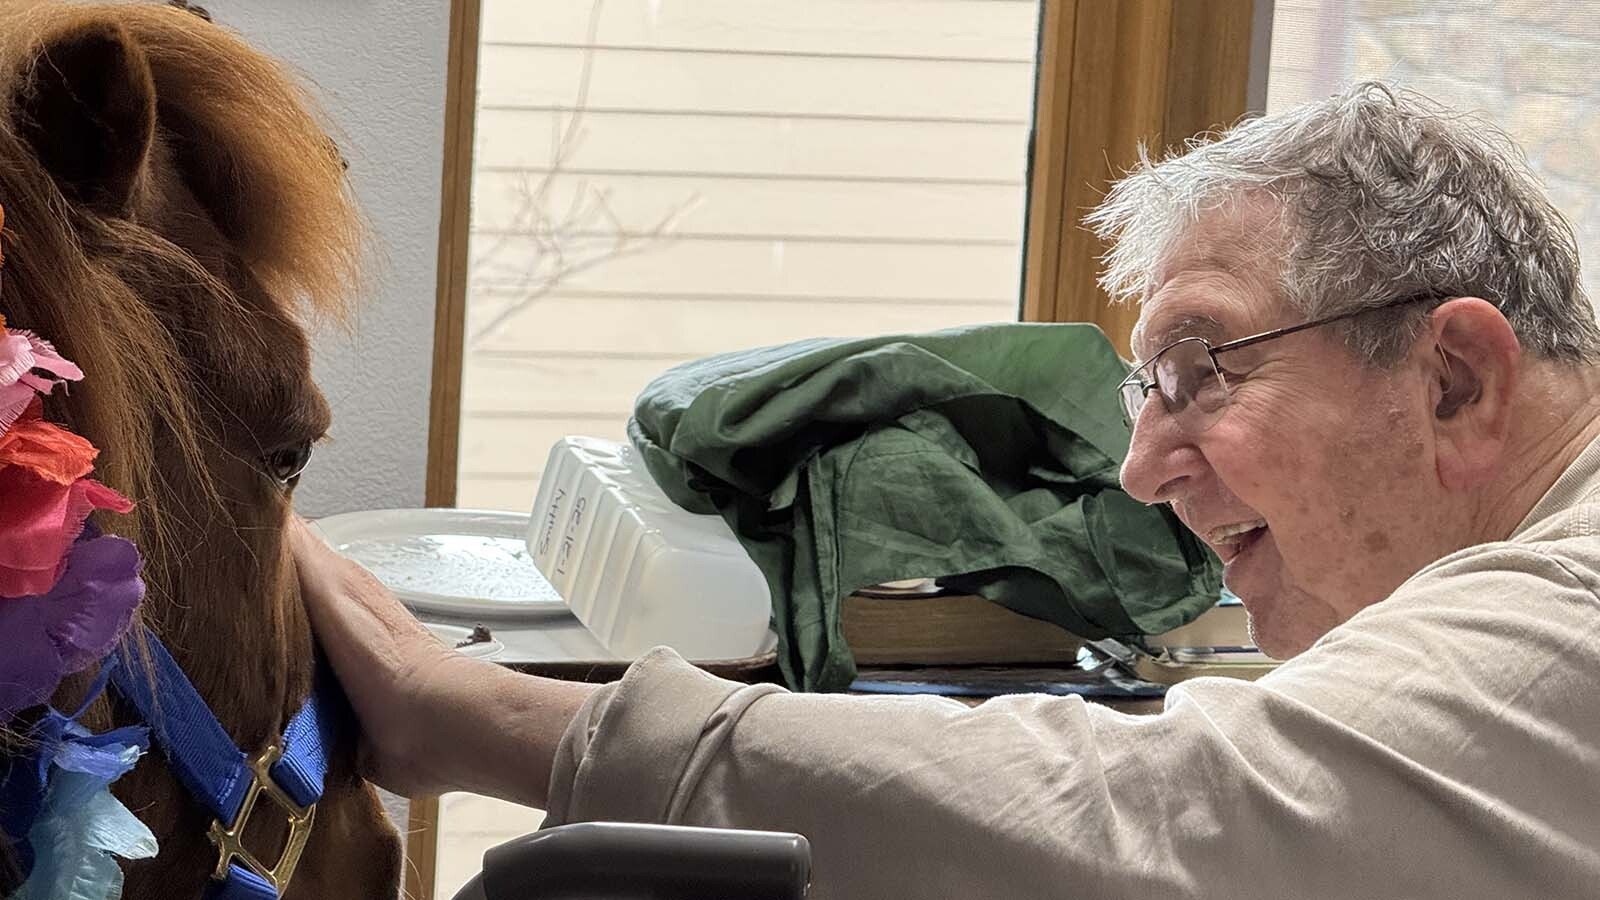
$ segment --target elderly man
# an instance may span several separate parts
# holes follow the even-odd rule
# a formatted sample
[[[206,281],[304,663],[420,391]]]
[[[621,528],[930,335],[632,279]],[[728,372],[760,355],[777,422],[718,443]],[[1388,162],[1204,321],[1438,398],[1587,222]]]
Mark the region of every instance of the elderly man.
[[[553,820],[614,819],[800,830],[814,843],[817,897],[1576,897],[1600,894],[1600,413],[1600,331],[1579,283],[1573,235],[1511,151],[1479,124],[1368,84],[1315,105],[1247,123],[1176,158],[1142,165],[1119,184],[1089,220],[1110,243],[1105,286],[1142,306],[1133,344],[1140,361],[1122,391],[1135,430],[1123,482],[1137,499],[1167,503],[1224,558],[1228,585],[1246,601],[1260,646],[1289,662],[1257,683],[1203,678],[1173,688],[1160,715],[1134,718],[1070,698],[1005,697],[971,709],[949,700],[802,695],[715,680],[662,650],[641,659],[620,683],[596,689],[526,678],[441,651],[368,576],[302,537],[298,552],[317,627],[368,731],[376,777],[405,792],[468,788],[549,807]]]

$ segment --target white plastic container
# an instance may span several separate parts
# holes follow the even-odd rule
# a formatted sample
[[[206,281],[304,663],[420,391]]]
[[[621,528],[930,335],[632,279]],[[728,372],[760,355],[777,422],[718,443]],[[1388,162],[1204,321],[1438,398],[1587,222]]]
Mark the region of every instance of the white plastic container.
[[[632,446],[595,438],[571,436],[558,441],[550,452],[531,515],[527,544],[534,563],[577,617],[611,653],[631,658],[664,644],[696,660],[747,658],[770,650],[776,643],[770,628],[770,596],[765,579],[720,516],[692,514],[675,505],[654,482]]]

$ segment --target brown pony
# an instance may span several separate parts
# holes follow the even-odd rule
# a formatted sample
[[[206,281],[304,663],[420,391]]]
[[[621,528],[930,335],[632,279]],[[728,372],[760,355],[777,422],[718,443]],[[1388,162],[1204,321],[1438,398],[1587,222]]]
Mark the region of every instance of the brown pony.
[[[304,94],[282,67],[192,12],[160,5],[77,5],[0,0],[0,203],[5,210],[0,308],[11,324],[46,336],[89,374],[69,397],[51,397],[46,412],[101,447],[97,477],[138,502],[133,516],[105,518],[102,527],[138,541],[147,560],[143,620],[160,635],[238,746],[251,755],[278,736],[313,684],[314,645],[283,536],[297,462],[328,427],[329,409],[311,382],[302,315],[336,311],[354,289],[362,239],[338,154]],[[400,845],[371,788],[357,777],[352,738],[336,748],[308,847],[286,896],[291,900],[396,897]],[[200,897],[218,856],[207,840],[208,815],[183,793],[154,751],[115,786],[118,796],[156,832],[160,856],[125,866],[128,900]],[[88,724],[101,728],[130,719],[130,709],[102,700]],[[265,860],[277,860],[275,828],[245,840]],[[87,678],[64,685],[55,705],[71,709]],[[11,889],[0,862],[0,897]]]

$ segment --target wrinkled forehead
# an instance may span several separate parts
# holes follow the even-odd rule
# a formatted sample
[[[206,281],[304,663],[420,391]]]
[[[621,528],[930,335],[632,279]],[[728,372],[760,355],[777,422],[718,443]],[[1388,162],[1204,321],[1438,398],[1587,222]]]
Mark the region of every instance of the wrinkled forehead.
[[[1132,350],[1142,360],[1165,346],[1184,337],[1202,337],[1215,343],[1274,327],[1290,316],[1282,298],[1281,279],[1284,254],[1274,221],[1258,210],[1233,210],[1207,215],[1185,230],[1156,261],[1132,336]]]

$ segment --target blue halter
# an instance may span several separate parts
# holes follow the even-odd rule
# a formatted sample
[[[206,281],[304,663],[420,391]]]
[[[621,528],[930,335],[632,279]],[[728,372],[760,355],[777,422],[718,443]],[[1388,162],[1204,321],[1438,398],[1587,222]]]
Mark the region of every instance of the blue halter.
[[[206,900],[276,900],[287,887],[310,834],[328,766],[327,756],[339,723],[336,717],[343,707],[329,679],[320,680],[279,741],[251,757],[238,748],[160,640],[147,626],[143,631],[155,684],[145,676],[146,669],[125,650],[111,677],[116,690],[139,711],[175,778],[214,817],[208,835],[220,854]],[[270,865],[252,855],[241,842],[252,815],[264,804],[274,806],[288,823],[288,837],[277,861]]]

